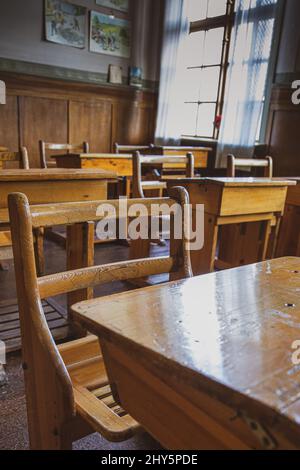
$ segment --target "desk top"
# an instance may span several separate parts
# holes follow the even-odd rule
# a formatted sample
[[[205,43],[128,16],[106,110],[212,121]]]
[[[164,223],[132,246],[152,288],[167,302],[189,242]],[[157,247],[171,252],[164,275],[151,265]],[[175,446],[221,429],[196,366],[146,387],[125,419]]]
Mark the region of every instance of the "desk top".
[[[291,180],[296,182],[296,184],[300,184],[300,177],[276,177],[273,179],[278,180]]]
[[[166,181],[171,183],[176,182],[179,184],[195,183],[208,184],[216,184],[225,187],[251,187],[272,186],[276,187],[289,186],[293,186],[297,184],[294,180],[288,178],[284,179],[280,178],[276,179],[276,178],[271,179],[267,178],[226,178],[200,177],[186,178],[177,178],[173,180],[166,177]],[[161,179],[164,180],[164,178]]]
[[[82,159],[106,159],[115,160],[115,159],[119,160],[132,159],[132,154],[121,154],[91,153],[71,153],[67,154],[62,154],[52,155],[51,158],[56,159],[68,157],[76,157]]]
[[[296,426],[298,433],[300,424],[300,367],[292,364],[292,344],[300,338],[300,258],[283,258],[257,264],[200,276],[194,278],[136,290],[80,303],[73,306],[74,315],[87,326],[88,330],[110,341],[146,364],[154,364],[163,373],[166,381],[169,374],[175,375],[179,382],[186,383],[238,409],[251,413],[252,418],[263,418],[268,422],[278,418],[281,423]]]
[[[70,181],[71,180],[114,180],[118,177],[115,173],[103,170],[87,169],[58,169],[41,169],[19,170],[0,170],[0,182],[21,181],[41,181],[64,180]]]

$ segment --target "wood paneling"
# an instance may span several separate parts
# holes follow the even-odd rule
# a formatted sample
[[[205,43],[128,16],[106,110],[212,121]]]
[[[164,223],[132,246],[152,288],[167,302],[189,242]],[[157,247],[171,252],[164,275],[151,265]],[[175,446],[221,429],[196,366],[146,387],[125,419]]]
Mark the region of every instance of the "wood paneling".
[[[148,144],[154,141],[154,134],[153,115],[151,107],[144,105],[138,105],[134,103],[123,102],[114,106],[115,127],[114,131],[115,141],[119,143],[130,143],[131,145]]]
[[[19,146],[18,137],[18,98],[15,96],[7,96],[7,103],[5,106],[1,105],[0,108],[0,146],[7,147],[11,151],[17,151]]]
[[[11,150],[16,150],[20,144],[28,147],[30,164],[32,168],[40,166],[38,143],[40,139],[45,141],[59,143],[78,143],[84,141],[89,142],[91,152],[112,152],[114,142],[125,144],[148,144],[154,140],[154,131],[157,96],[154,92],[141,90],[126,86],[104,86],[64,81],[0,72],[0,78],[6,82],[8,97],[6,106],[0,106],[0,145],[6,146]]]
[[[70,132],[69,137],[71,142],[78,142],[87,141],[89,144],[90,152],[110,152],[111,148],[111,132],[112,120],[111,105],[109,102],[105,101],[97,103],[80,101],[71,101],[69,105],[69,120],[70,124],[69,128]]]
[[[35,168],[40,167],[40,161],[38,141],[43,140],[47,142],[64,143],[68,142],[68,102],[64,100],[49,99],[36,97],[20,97],[20,118],[21,140],[22,145],[26,146],[28,150],[30,161],[30,167]]]
[[[267,142],[269,145],[269,154],[273,157],[274,163],[274,176],[300,176],[300,170],[299,134],[300,124],[300,106],[294,105],[291,99],[293,90],[290,87],[274,86],[272,94],[269,117],[267,135]]]

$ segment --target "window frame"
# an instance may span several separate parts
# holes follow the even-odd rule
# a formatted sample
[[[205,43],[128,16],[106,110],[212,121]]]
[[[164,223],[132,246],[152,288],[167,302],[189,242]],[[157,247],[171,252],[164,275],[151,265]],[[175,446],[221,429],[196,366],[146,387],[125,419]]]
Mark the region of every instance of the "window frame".
[[[226,79],[229,63],[229,56],[231,35],[235,17],[235,0],[227,0],[225,14],[200,20],[190,22],[190,27],[189,34],[211,30],[223,27],[224,29],[223,39],[220,63],[213,65],[220,67],[218,86],[216,101],[212,101],[211,103],[216,103],[213,130],[213,136],[189,135],[183,135],[183,139],[194,138],[200,138],[218,139],[219,131],[218,125],[216,123],[216,117],[222,114],[225,93]],[[205,64],[201,64],[198,66],[187,68],[207,68]],[[198,106],[207,102],[198,101]],[[186,104],[191,103],[186,101]]]

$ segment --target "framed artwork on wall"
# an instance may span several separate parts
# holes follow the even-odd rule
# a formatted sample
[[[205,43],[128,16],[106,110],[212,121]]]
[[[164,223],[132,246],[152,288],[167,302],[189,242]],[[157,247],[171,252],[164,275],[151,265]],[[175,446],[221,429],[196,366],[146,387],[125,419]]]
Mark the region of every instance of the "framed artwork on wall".
[[[96,4],[100,6],[101,6],[117,10],[124,12],[128,12],[129,8],[129,0],[96,0]]]
[[[86,44],[86,17],[87,9],[83,7],[59,0],[45,0],[45,24],[46,40],[51,42],[83,49]]]
[[[130,58],[131,48],[131,42],[130,23],[129,21],[106,15],[91,10],[90,19],[90,51],[102,54],[126,58]]]

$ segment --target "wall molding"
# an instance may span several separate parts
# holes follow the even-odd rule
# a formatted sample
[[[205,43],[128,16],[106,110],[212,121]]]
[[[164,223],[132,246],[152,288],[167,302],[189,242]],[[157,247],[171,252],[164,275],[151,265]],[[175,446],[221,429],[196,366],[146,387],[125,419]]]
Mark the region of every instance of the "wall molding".
[[[128,77],[123,77],[123,85],[115,85],[107,82],[107,78],[108,74],[99,72],[93,72],[83,71],[76,69],[62,67],[36,63],[4,58],[0,58],[0,71],[10,73],[22,74],[51,79],[57,79],[71,82],[77,82],[98,85],[112,87],[116,88],[141,89],[144,91],[151,91],[156,92],[158,89],[158,82],[147,80],[143,80],[142,88],[133,87],[128,85]]]

